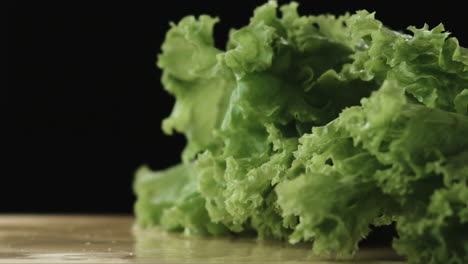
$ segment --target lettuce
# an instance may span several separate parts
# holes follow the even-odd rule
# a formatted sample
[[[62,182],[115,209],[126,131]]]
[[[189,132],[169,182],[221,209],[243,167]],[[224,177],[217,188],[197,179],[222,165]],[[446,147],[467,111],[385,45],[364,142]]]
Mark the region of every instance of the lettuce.
[[[370,231],[372,226],[387,225],[396,222],[399,237],[394,242],[394,248],[412,263],[468,263],[468,144],[468,50],[464,48],[439,25],[431,30],[427,24],[421,28],[409,27],[408,34],[389,29],[375,18],[375,14],[364,11],[337,17],[331,15],[299,16],[296,3],[278,7],[274,0],[256,8],[248,26],[231,30],[225,51],[214,47],[213,28],[218,19],[205,16],[184,18],[177,24],[171,24],[157,64],[163,71],[162,82],[165,89],[176,97],[176,103],[170,116],[163,121],[163,129],[168,135],[174,131],[185,134],[188,143],[182,154],[182,164],[155,173],[143,166],[137,173],[134,184],[137,199],[135,210],[138,225],[143,228],[159,226],[168,231],[183,231],[189,234],[218,235],[229,233],[254,232],[261,238],[285,239],[291,242],[312,241],[314,253],[347,257],[358,251],[358,244]]]

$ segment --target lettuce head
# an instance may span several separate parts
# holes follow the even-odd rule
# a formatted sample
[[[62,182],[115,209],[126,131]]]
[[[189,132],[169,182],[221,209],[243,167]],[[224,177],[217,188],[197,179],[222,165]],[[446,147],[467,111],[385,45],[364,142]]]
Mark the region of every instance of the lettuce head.
[[[297,11],[298,3],[293,3],[279,7],[274,0],[256,8],[248,26],[230,30],[227,46],[222,50],[214,46],[213,27],[219,20],[206,15],[185,17],[178,24],[172,23],[162,47],[157,64],[162,70],[162,85],[176,100],[172,113],[161,123],[165,134],[183,133],[187,140],[181,163],[171,168],[154,172],[144,166],[137,171],[134,184],[137,199],[135,210],[138,225],[143,228],[159,226],[168,231],[183,231],[188,234],[219,235],[230,233],[254,232],[261,238],[288,240],[292,242],[311,241],[314,253],[352,256],[358,249],[358,243],[371,231],[370,227],[396,223],[399,237],[394,240],[394,248],[412,263],[468,263],[468,49],[464,48],[439,25],[431,29],[427,24],[420,28],[409,26],[407,33],[392,30],[375,18],[375,14],[364,11],[339,16],[327,15],[300,16]]]

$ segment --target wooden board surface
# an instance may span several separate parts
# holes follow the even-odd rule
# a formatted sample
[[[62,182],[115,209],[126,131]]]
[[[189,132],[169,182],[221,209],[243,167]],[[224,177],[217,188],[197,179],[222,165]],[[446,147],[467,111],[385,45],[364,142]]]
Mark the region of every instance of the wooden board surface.
[[[137,230],[133,226],[134,219],[130,216],[96,216],[74,215],[0,215],[0,263],[129,263],[287,263],[309,263],[313,264],[324,263],[334,263],[334,261],[315,257],[311,253],[309,244],[295,245],[274,241],[258,241],[252,238],[228,237],[214,238],[187,237],[182,234],[161,232],[156,230],[148,231]],[[362,249],[353,260],[338,262],[342,264],[351,263],[363,263],[374,264],[405,263],[389,249]]]

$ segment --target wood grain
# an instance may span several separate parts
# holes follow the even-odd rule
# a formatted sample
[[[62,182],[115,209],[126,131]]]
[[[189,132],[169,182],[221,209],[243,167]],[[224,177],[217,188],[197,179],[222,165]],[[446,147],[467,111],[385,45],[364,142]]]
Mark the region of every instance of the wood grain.
[[[148,263],[296,263],[334,263],[333,260],[321,259],[311,254],[310,244],[290,245],[284,242],[272,241],[261,241],[248,237],[232,237],[212,238],[188,237],[178,233],[168,233],[155,230],[139,230],[133,226],[134,220],[132,216],[62,215],[0,215],[0,263]],[[339,261],[339,263],[368,263],[372,264],[397,263],[404,263],[389,249],[362,249],[353,260]]]

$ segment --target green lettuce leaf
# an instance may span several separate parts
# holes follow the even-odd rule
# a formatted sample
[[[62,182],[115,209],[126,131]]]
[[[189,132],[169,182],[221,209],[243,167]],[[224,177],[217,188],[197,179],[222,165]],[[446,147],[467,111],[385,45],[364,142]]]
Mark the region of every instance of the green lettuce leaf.
[[[468,227],[467,195],[468,157],[468,51],[440,25],[431,29],[426,24],[422,28],[408,27],[406,33],[392,30],[375,18],[375,14],[364,10],[340,16],[326,15],[300,16],[297,10],[298,4],[293,3],[279,7],[275,0],[256,8],[248,25],[231,31],[225,51],[214,47],[213,28],[218,19],[203,15],[197,18],[190,16],[171,26],[158,59],[164,88],[177,99],[171,115],[163,121],[163,129],[168,135],[176,131],[185,135],[188,143],[182,154],[182,164],[155,173],[144,167],[137,172],[134,187],[137,198],[135,209],[138,225],[144,228],[158,226],[169,231],[183,231],[189,234],[218,235],[228,233],[256,232],[260,238],[284,239],[291,242],[312,241],[314,253],[344,257],[352,256],[358,249],[358,244],[370,231],[372,226],[387,225],[396,222],[399,238],[394,241],[395,249],[413,263],[467,263],[468,239],[464,234]]]
[[[219,127],[227,107],[228,98],[232,88],[232,73],[218,68],[216,56],[222,52],[215,48],[212,35],[214,24],[219,20],[206,16],[201,16],[198,20],[191,16],[183,19],[176,25],[171,23],[171,28],[166,35],[166,40],[162,46],[163,53],[158,57],[158,66],[163,69],[162,83],[165,89],[176,97],[176,103],[170,116],[163,121],[162,126],[165,133],[170,134],[175,130],[185,134],[188,144],[183,153],[183,161],[193,160],[196,154],[206,149],[211,144],[213,130]]]
[[[165,229],[170,231],[183,230],[188,234],[217,235],[225,233],[228,231],[223,225],[212,223],[205,208],[205,200],[197,190],[196,181],[193,165],[189,164],[183,164],[168,169],[164,171],[152,172],[148,167],[142,167],[137,171],[134,186],[135,192],[139,195],[138,200],[135,205],[135,212],[138,216],[137,222],[140,227],[147,227],[160,226]]]

